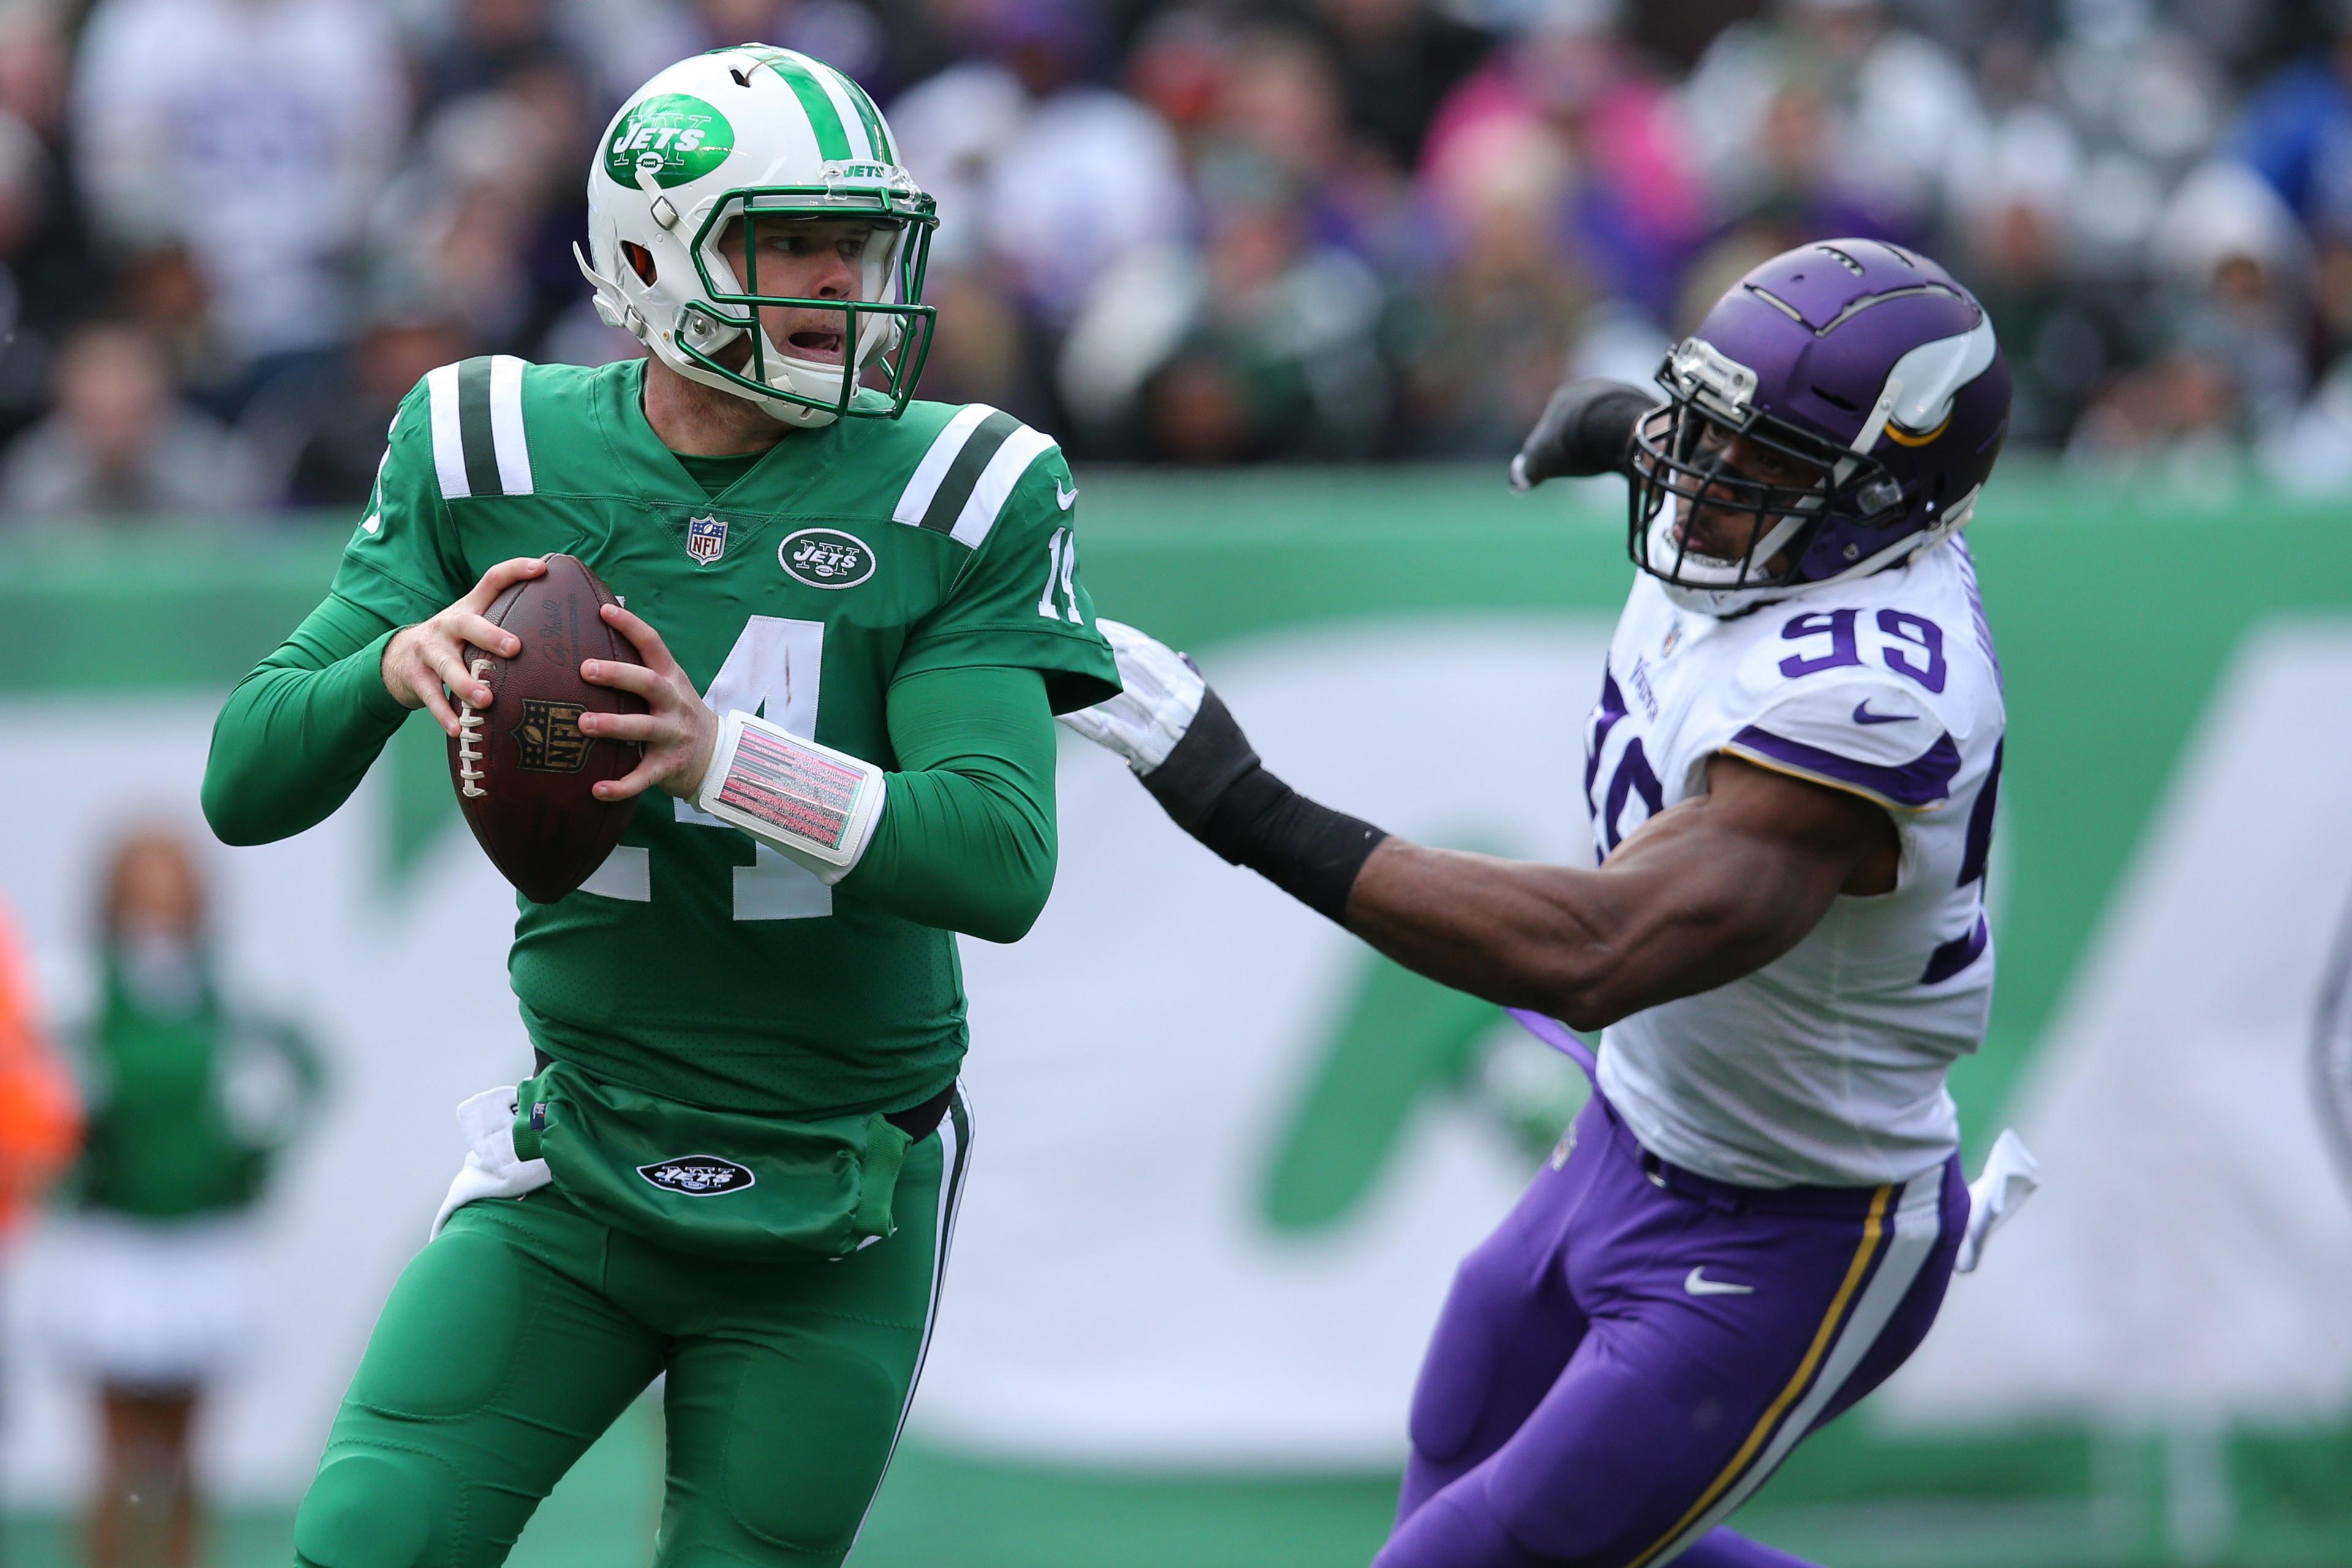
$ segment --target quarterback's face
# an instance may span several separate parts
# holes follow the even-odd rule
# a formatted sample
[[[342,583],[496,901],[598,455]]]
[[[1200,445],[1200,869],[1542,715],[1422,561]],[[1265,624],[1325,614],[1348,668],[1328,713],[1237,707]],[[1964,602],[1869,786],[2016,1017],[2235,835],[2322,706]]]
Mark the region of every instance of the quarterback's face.
[[[1796,489],[1816,485],[1823,476],[1820,467],[1709,420],[1703,423],[1692,456],[1695,462],[1713,468],[1717,476],[1693,496],[1681,496],[1672,537],[1693,554],[1731,563],[1744,560],[1786,513],[1759,510],[1755,501],[1754,483]],[[1788,561],[1777,554],[1771,561],[1754,563],[1758,569],[1772,574],[1786,571]]]
[[[864,219],[756,218],[730,225],[717,247],[745,292],[772,297],[847,300],[869,299],[888,234]],[[842,363],[847,347],[847,317],[838,310],[765,306],[758,313],[768,341],[796,358],[821,363]],[[748,357],[750,344],[739,341],[738,351]]]

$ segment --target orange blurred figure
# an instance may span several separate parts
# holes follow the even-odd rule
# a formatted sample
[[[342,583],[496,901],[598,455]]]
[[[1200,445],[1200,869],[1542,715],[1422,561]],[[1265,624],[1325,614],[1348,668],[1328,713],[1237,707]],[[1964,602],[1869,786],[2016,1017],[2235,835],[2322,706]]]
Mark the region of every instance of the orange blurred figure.
[[[41,1029],[28,967],[5,906],[0,908],[0,1237],[13,1231],[55,1178],[68,1165],[79,1150],[82,1131],[81,1109],[72,1082]]]

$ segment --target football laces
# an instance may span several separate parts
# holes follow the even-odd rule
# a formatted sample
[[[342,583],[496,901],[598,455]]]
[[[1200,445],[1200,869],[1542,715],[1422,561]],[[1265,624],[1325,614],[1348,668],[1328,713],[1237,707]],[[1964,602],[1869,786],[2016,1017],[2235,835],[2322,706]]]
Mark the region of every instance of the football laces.
[[[467,798],[485,797],[488,791],[479,783],[486,775],[478,764],[484,758],[480,749],[483,715],[461,699],[458,723],[459,731],[457,750],[461,794]],[[485,679],[493,666],[488,658],[478,658],[470,662],[469,673],[478,679]]]

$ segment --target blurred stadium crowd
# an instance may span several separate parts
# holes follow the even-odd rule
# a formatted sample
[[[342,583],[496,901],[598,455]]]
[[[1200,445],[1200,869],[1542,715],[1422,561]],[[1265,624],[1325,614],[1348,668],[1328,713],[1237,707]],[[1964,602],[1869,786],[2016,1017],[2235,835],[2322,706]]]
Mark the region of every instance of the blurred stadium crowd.
[[[427,367],[480,351],[594,363],[636,349],[590,315],[571,257],[591,147],[620,98],[663,63],[713,44],[756,37],[818,55],[871,84],[943,215],[929,294],[941,316],[923,395],[999,404],[1055,432],[1083,458],[1181,462],[1441,458],[1508,452],[1564,372],[1645,379],[1696,308],[1757,259],[1803,238],[1857,233],[1928,247],[1989,300],[2020,379],[2015,442],[2097,471],[2224,484],[2253,467],[2303,486],[2352,486],[2352,0],[0,0],[0,533],[89,515],[257,517],[364,500],[394,404]]]

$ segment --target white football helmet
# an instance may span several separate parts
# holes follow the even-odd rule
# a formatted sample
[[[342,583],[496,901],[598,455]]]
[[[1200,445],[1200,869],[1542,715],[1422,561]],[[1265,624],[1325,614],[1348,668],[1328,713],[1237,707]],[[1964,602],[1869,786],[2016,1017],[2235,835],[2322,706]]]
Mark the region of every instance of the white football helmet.
[[[898,163],[896,144],[873,100],[849,77],[806,55],[750,43],[712,51],[673,65],[649,80],[611,121],[589,174],[589,256],[578,258],[602,319],[634,334],[679,374],[750,399],[776,418],[803,427],[826,425],[844,414],[896,418],[910,398],[929,345],[935,310],[919,298],[936,216],[933,201]],[[748,277],[738,279],[718,247],[731,223],[749,218],[871,218],[881,232],[865,259],[865,285],[856,301],[812,300],[760,292],[756,245],[745,245]],[[795,357],[760,329],[756,312],[763,305],[843,312],[844,363]],[[887,378],[880,396],[859,397],[864,372],[880,365]],[[730,347],[747,338],[748,354]]]

